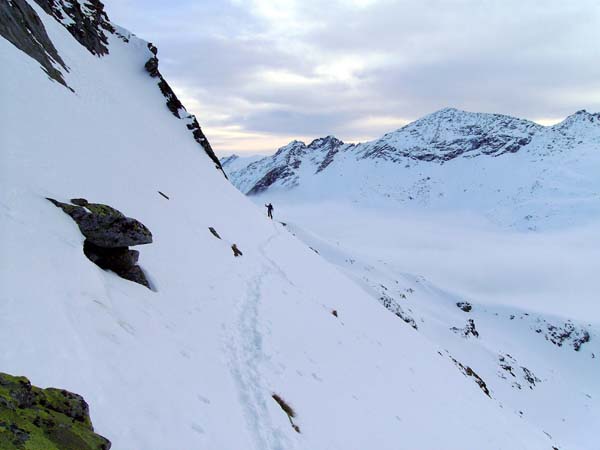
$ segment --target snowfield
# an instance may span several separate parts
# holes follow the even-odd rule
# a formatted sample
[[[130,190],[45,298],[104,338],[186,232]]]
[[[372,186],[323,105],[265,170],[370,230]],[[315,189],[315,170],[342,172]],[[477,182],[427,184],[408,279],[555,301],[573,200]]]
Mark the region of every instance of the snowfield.
[[[118,34],[107,33],[109,54],[95,57],[56,20],[30,0],[69,71],[62,74],[70,89],[48,78],[37,62],[4,39],[0,39],[0,79],[3,85],[0,106],[0,343],[0,372],[27,376],[36,386],[55,386],[81,394],[88,401],[95,430],[110,440],[115,450],[250,449],[262,450],[539,449],[593,449],[597,444],[593,426],[598,423],[598,330],[595,324],[579,323],[560,348],[542,336],[552,331],[536,318],[510,320],[511,311],[482,306],[473,299],[473,317],[481,339],[445,329],[448,324],[463,328],[469,315],[452,304],[458,297],[417,278],[377,263],[369,280],[359,279],[365,271],[342,268],[347,248],[339,250],[326,239],[318,255],[303,242],[314,238],[300,235],[302,228],[271,221],[223,177],[181,120],[170,112],[156,83],[143,66],[153,56],[146,43],[118,27]],[[140,247],[140,263],[155,290],[151,290],[96,267],[82,252],[83,236],[73,221],[44,198],[66,201],[77,196],[109,205],[142,222],[153,234],[154,242]],[[414,317],[418,331],[372,298],[378,282],[392,291],[414,289],[403,308]],[[296,412],[292,422],[272,395],[277,394]],[[500,352],[514,369],[516,380],[497,364]],[[582,325],[592,338],[575,351]],[[533,371],[534,387],[530,389],[523,366]],[[235,242],[244,255],[235,259],[230,246]],[[545,315],[541,319],[564,327],[564,321]],[[207,227],[214,227],[222,239],[212,236]],[[545,326],[542,335],[530,329]]]
[[[455,359],[475,370],[499,408],[509,409],[548,434],[565,448],[595,448],[593,425],[599,421],[597,399],[600,394],[598,357],[599,353],[600,313],[597,300],[600,241],[596,227],[568,229],[557,232],[519,233],[497,227],[476,216],[421,214],[362,207],[344,202],[302,202],[290,192],[252,196],[258,207],[270,200],[275,206],[275,218],[285,223],[286,229],[304,242],[317,254],[333,264],[397,319],[399,325],[424,336],[440,349],[442,355]]]

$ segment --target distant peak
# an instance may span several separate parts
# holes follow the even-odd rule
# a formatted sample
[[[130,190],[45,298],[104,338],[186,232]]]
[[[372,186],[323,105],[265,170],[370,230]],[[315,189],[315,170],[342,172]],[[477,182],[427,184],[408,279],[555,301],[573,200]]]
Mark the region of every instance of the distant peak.
[[[344,143],[343,142],[332,135],[328,135],[328,136],[315,139],[307,146],[310,148],[321,147],[325,145],[329,145],[334,146],[341,145]]]
[[[600,124],[600,113],[589,113],[586,109],[581,109],[572,114],[567,117],[561,122],[554,126],[559,127],[568,127],[577,124],[583,124],[588,123]]]

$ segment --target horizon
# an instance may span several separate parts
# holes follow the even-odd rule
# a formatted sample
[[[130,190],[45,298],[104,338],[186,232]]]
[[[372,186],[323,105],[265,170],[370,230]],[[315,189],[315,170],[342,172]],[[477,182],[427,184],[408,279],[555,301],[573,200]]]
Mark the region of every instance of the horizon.
[[[265,156],[270,156],[276,153],[277,151],[295,141],[298,141],[308,146],[312,142],[321,138],[332,137],[339,139],[345,144],[352,144],[356,145],[380,138],[382,136],[378,136],[362,140],[354,141],[348,141],[331,134],[329,135],[312,137],[306,140],[295,138],[280,146],[274,149],[266,151],[244,151],[238,152],[215,150],[215,152],[220,159],[232,156],[244,157]],[[519,119],[528,120],[544,127],[551,127],[562,122],[579,111],[585,111],[589,113],[596,114],[596,112],[591,112],[584,109],[580,109],[562,118],[535,121],[530,119],[518,118]],[[465,113],[482,114],[497,114],[495,113],[476,111],[467,111],[452,107],[446,107],[423,116],[407,122],[387,132],[394,132],[413,122],[417,121],[427,116],[446,109],[454,109]]]
[[[196,4],[190,0],[166,5],[160,1],[105,0],[108,18],[158,47],[162,71],[188,110],[196,116],[217,154],[271,154],[294,139],[308,142],[321,136],[334,135],[345,142],[370,141],[448,105],[463,110],[504,114],[546,125],[556,124],[577,110],[600,111],[600,51],[594,44],[600,37],[600,6],[590,0],[569,4],[554,0],[541,5],[514,1],[482,4],[473,0],[422,3],[406,1],[372,0],[337,1],[323,9],[319,2],[288,0],[277,6],[265,0],[242,0]]]

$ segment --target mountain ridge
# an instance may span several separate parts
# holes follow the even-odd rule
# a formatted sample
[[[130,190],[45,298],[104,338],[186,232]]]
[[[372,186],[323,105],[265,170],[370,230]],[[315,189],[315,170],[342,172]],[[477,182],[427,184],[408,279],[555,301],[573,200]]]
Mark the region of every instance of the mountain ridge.
[[[559,211],[556,207],[566,199],[580,203],[579,209],[590,207],[600,215],[598,203],[592,199],[600,197],[600,186],[595,181],[594,172],[600,164],[600,114],[580,110],[553,126],[543,126],[527,120],[499,114],[465,112],[454,108],[444,108],[373,140],[356,144],[346,144],[332,136],[313,140],[309,145],[296,140],[280,149],[273,155],[244,163],[243,158],[237,160],[235,167],[223,165],[235,187],[249,195],[287,194],[310,199],[332,198],[367,202],[389,200],[399,203],[446,208],[454,204],[480,209],[485,206],[485,214],[495,216],[494,220],[523,228],[535,228],[551,216],[572,214],[572,210]],[[499,205],[514,204],[526,211],[520,217],[500,218]],[[539,196],[542,191],[558,200],[551,202]],[[545,205],[533,205],[541,200]]]

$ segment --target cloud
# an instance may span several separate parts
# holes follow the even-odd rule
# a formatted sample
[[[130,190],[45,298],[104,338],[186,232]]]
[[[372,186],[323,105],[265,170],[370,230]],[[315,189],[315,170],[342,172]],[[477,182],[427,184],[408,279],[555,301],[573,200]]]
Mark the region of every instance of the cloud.
[[[162,71],[198,118],[214,147],[222,151],[257,150],[264,141],[264,152],[274,151],[273,144],[305,136],[312,138],[333,133],[345,141],[376,137],[441,107],[450,106],[476,111],[497,112],[543,121],[555,121],[579,109],[600,110],[600,5],[595,0],[565,1],[479,0],[355,0],[323,2],[315,0],[248,0],[212,1],[106,0],[107,10],[112,19],[158,45]],[[237,130],[228,141],[227,130]],[[253,138],[240,140],[240,133]],[[219,140],[211,139],[212,129]]]

